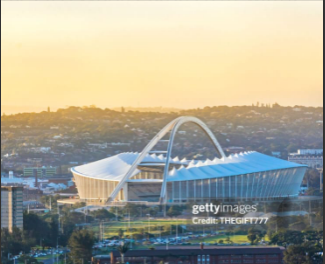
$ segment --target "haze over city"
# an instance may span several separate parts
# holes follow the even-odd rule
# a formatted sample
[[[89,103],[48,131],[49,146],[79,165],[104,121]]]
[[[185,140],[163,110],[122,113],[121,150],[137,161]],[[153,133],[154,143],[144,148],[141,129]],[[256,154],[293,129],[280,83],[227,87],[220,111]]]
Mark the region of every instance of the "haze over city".
[[[247,263],[323,264],[323,1],[243,1],[111,1],[107,0],[59,1],[19,1],[1,0],[1,264],[188,264]]]
[[[93,105],[104,108],[127,106],[138,107],[171,107],[184,109],[218,105],[250,105],[257,102],[286,105],[322,106],[323,69],[322,2],[221,2],[96,2],[7,2],[2,3],[1,19],[2,39],[2,57],[1,104],[3,108],[18,108],[32,111],[45,110],[50,105],[54,110],[59,107]]]

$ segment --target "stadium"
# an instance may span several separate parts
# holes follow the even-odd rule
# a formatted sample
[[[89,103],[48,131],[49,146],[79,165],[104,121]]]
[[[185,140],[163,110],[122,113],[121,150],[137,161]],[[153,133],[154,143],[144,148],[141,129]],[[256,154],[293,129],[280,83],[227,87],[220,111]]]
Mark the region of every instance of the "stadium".
[[[179,117],[168,124],[154,137],[140,153],[122,153],[102,160],[71,168],[80,199],[85,201],[97,199],[106,202],[129,202],[172,203],[205,202],[217,200],[228,201],[259,201],[274,200],[280,198],[298,196],[299,191],[307,166],[290,162],[262,154],[254,151],[244,152],[226,156],[217,140],[209,128],[200,120],[194,117]],[[180,126],[188,122],[194,123],[202,129],[212,142],[220,157],[204,160],[189,160],[172,157],[172,149],[175,136]],[[166,150],[153,150],[158,143],[166,144]],[[166,135],[169,139],[163,139]]]

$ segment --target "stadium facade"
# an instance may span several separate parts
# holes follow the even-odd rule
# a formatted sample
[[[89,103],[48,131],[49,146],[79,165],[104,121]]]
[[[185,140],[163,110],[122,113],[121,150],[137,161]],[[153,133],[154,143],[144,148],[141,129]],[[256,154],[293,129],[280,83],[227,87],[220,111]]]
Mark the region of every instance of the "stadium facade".
[[[116,201],[173,203],[204,202],[216,200],[231,201],[244,201],[253,200],[258,201],[297,196],[306,170],[307,166],[290,162],[272,157],[253,151],[226,156],[217,140],[207,126],[200,120],[194,117],[179,117],[168,124],[156,135],[140,153],[122,153],[102,160],[71,168],[81,201],[97,199],[110,202]],[[186,122],[193,122],[201,128],[211,140],[220,156],[210,160],[186,160],[171,156],[174,138],[179,127]],[[167,144],[167,151],[153,150],[158,143]],[[168,141],[162,139],[169,135]]]

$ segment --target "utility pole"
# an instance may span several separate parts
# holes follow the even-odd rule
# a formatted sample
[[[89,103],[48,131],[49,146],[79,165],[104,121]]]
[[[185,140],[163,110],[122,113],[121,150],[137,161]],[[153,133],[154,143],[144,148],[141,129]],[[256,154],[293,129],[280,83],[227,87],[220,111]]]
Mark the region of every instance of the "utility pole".
[[[101,220],[100,225],[100,231],[99,229],[100,237],[101,242],[104,238],[103,235],[103,223]]]
[[[61,227],[60,226],[60,217],[59,204],[57,204],[58,220],[58,231],[60,232]]]
[[[320,171],[319,169],[320,177],[320,190],[324,189],[323,188],[323,169],[321,169]]]
[[[148,218],[148,229],[149,239],[150,237],[150,214],[147,214]]]
[[[309,213],[310,227],[312,225],[311,212],[311,200],[309,200]]]
[[[178,221],[176,216],[176,235],[175,240],[176,238],[176,242],[177,244],[178,230]]]
[[[59,254],[58,249],[58,236],[57,238],[57,264],[59,264],[59,262],[58,257],[59,255],[58,252]]]
[[[50,198],[50,203],[49,201],[50,212],[52,210],[51,199],[51,195]]]

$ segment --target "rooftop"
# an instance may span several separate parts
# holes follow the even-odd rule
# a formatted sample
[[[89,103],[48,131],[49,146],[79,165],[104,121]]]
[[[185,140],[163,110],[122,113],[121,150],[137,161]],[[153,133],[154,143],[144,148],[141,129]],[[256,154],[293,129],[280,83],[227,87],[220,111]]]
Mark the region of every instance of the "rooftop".
[[[307,167],[307,166],[291,162],[266,155],[253,151],[231,155],[225,158],[216,158],[212,160],[188,160],[184,159],[180,160],[177,156],[171,160],[171,164],[178,165],[178,169],[175,168],[169,171],[167,181],[177,181],[186,180],[205,179],[253,173],[258,172],[292,168]],[[104,179],[114,181],[120,181],[130,168],[140,153],[123,153],[101,160],[84,165],[71,168],[72,172],[81,176],[98,179]],[[138,165],[143,166],[154,166],[163,165],[166,159],[166,157],[162,154],[158,156],[155,154],[147,154],[143,161]],[[132,176],[138,174],[140,170],[136,169]]]
[[[195,246],[188,246],[184,247],[174,247],[167,250],[164,248],[157,248],[154,250],[147,249],[137,250],[131,250],[126,253],[124,257],[132,257],[155,256],[166,256],[195,255],[199,255],[203,253],[211,255],[236,254],[241,255],[246,254],[244,255],[255,254],[281,254],[285,248],[281,247],[263,247],[241,246],[222,246],[204,247],[204,249],[200,249],[199,247]],[[120,253],[117,251],[112,251],[113,257],[119,257]]]

